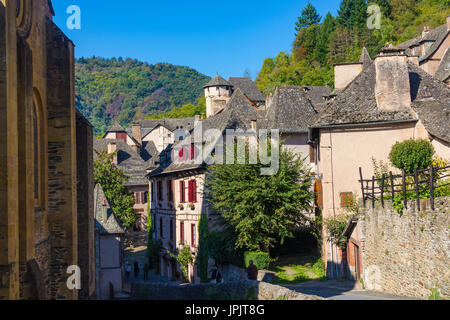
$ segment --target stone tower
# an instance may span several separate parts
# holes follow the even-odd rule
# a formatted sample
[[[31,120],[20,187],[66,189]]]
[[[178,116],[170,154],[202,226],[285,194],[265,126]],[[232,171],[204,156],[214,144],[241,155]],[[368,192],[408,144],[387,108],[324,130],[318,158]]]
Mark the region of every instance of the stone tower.
[[[206,101],[207,116],[208,118],[213,116],[223,109],[231,98],[233,86],[227,81],[221,77],[222,76],[217,75],[208,83],[204,86]]]

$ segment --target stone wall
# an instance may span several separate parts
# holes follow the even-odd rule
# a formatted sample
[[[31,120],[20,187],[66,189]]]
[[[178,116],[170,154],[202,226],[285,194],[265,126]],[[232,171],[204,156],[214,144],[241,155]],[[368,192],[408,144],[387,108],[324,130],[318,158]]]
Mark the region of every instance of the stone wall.
[[[392,206],[391,202],[386,202],[384,210],[379,204],[375,209],[369,208],[365,210],[360,221],[363,263],[363,278],[366,289],[382,291],[398,295],[427,299],[430,295],[433,287],[439,289],[441,297],[450,298],[450,290],[449,229],[450,197],[435,199],[435,211],[431,210],[429,200],[421,200],[421,211],[417,213],[415,201],[409,201],[407,209],[400,215]]]
[[[199,284],[178,284],[174,283],[136,284],[132,284],[132,299],[139,300],[232,300],[245,300],[249,295],[253,296],[251,300],[275,300],[279,299],[288,300],[323,300],[323,298],[311,295],[305,295],[288,289],[283,287],[262,282],[246,280],[227,282],[217,284],[213,283]]]

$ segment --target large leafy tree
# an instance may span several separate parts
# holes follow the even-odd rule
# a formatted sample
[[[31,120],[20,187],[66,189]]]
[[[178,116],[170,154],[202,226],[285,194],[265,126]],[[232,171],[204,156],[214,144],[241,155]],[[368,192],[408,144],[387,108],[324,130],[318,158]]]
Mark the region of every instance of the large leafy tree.
[[[290,151],[284,149],[280,152],[279,169],[277,175],[267,176],[261,175],[262,164],[255,164],[215,165],[209,168],[206,182],[208,197],[215,211],[220,214],[225,227],[231,227],[236,237],[235,249],[258,250],[269,252],[270,248],[279,243],[283,243],[285,239],[293,237],[293,232],[296,228],[305,224],[309,220],[304,213],[310,211],[313,198],[311,190],[312,181],[310,171],[304,161]]]
[[[296,25],[295,29],[298,33],[302,28],[309,27],[315,24],[319,24],[321,20],[321,16],[318,13],[315,7],[309,2],[308,2],[306,6],[302,11],[300,16],[298,18],[298,22],[297,20]]]
[[[94,182],[101,185],[107,198],[109,199],[113,210],[126,228],[131,227],[137,220],[137,215],[133,208],[135,201],[133,194],[130,193],[124,185],[129,179],[112,161],[115,154],[116,153],[108,154],[106,150],[99,152],[96,151],[96,157],[94,160]]]

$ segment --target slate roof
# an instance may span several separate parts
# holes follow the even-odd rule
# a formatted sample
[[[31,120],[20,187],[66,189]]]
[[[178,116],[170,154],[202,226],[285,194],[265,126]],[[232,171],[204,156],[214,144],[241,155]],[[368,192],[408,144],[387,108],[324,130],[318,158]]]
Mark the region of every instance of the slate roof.
[[[117,148],[118,152],[118,168],[124,171],[126,175],[130,178],[128,182],[124,185],[129,186],[140,185],[144,185],[148,184],[148,180],[145,179],[145,175],[147,174],[148,162],[143,160],[128,144],[121,140],[109,139],[95,139],[94,142],[94,150],[99,152],[103,150],[107,150],[108,143],[112,142],[116,143]],[[95,152],[93,156],[96,156]]]
[[[114,122],[112,126],[106,131],[108,132],[126,132],[126,131],[117,121],[115,122]]]
[[[248,98],[244,95],[240,89],[237,89],[226,106],[214,116],[201,121],[203,133],[203,142],[204,151],[214,147],[216,141],[209,141],[210,137],[205,134],[208,129],[216,129],[223,132],[227,129],[238,129],[247,130],[251,129],[252,120],[262,121],[265,113],[258,111],[250,102]],[[188,170],[197,170],[207,168],[205,163],[198,164],[193,160],[180,163],[172,162],[167,166],[160,165],[157,169],[153,170],[148,176],[151,177],[160,176],[158,175]],[[178,141],[174,146],[169,146],[168,151],[173,148],[175,150],[182,145],[184,145],[185,141]]]
[[[157,127],[161,125],[173,132],[178,128],[181,128],[187,130],[192,130],[194,126],[195,117],[188,117],[186,118],[173,119],[171,118],[166,118],[154,120],[141,120],[140,122],[142,127],[141,131],[142,139],[151,132]]]
[[[447,80],[450,76],[450,49],[447,49],[442,59],[438,69],[435,74],[435,76],[438,80],[443,81]]]
[[[304,86],[301,88],[303,88],[306,94],[306,96],[312,104],[317,111],[319,111],[323,110],[326,106],[326,102],[323,97],[328,97],[331,95],[331,91],[329,87],[325,86]]]
[[[429,39],[434,42],[432,46],[428,49],[425,55],[419,58],[419,62],[421,62],[425,61],[436,52],[441,45],[442,44],[449,33],[449,31],[447,28],[447,24],[445,24],[429,32],[428,33],[425,37],[427,40]],[[429,34],[432,33],[431,37]]]
[[[374,63],[360,73],[345,89],[341,91],[333,101],[329,103],[327,110],[319,114],[318,120],[314,123],[312,127],[330,126],[350,124],[359,124],[390,121],[416,121],[418,118],[422,120],[428,132],[446,141],[449,141],[450,123],[450,89],[443,83],[434,78],[413,63],[408,62],[411,92],[411,98],[412,102],[410,110],[394,111],[383,111],[378,109],[375,97],[376,71]]]
[[[360,57],[360,61],[359,62],[363,64],[363,69],[368,67],[373,61],[370,56],[365,46],[364,46]]]
[[[266,114],[267,122],[267,128],[279,129],[283,132],[307,132],[308,128],[316,118],[318,113],[308,98],[307,94],[304,90],[304,87],[296,86],[287,86],[277,88],[272,97]]]
[[[415,38],[399,44],[394,47],[400,49],[406,50],[405,53],[411,55],[410,47],[417,46],[426,41],[434,42],[432,46],[427,50],[427,53],[419,58],[419,62],[422,62],[428,59],[440,46],[445,39],[449,32],[447,25],[448,24],[444,24],[420,36]]]
[[[246,77],[229,77],[228,82],[232,85],[234,90],[240,89],[244,95],[245,95],[251,100],[254,102],[265,102],[266,98],[264,94],[257,88],[255,84],[250,78]]]
[[[217,75],[207,83],[203,88],[218,86],[232,86],[231,84],[219,75]]]
[[[94,191],[94,207],[95,229],[97,233],[104,234],[121,234],[126,233],[120,221],[116,216],[111,207],[110,203],[105,194],[100,184],[96,184]],[[103,215],[103,210],[107,210],[106,215],[106,221]],[[105,203],[105,206],[102,204]]]

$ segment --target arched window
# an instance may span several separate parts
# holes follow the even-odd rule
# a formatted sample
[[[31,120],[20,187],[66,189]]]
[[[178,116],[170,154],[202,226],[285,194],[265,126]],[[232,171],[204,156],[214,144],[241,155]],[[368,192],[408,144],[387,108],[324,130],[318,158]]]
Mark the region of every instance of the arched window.
[[[32,114],[32,132],[33,138],[32,136],[33,146],[33,161],[34,183],[34,197],[35,199],[39,199],[39,171],[40,167],[39,166],[39,134],[38,119],[36,107],[35,103],[33,103]]]

